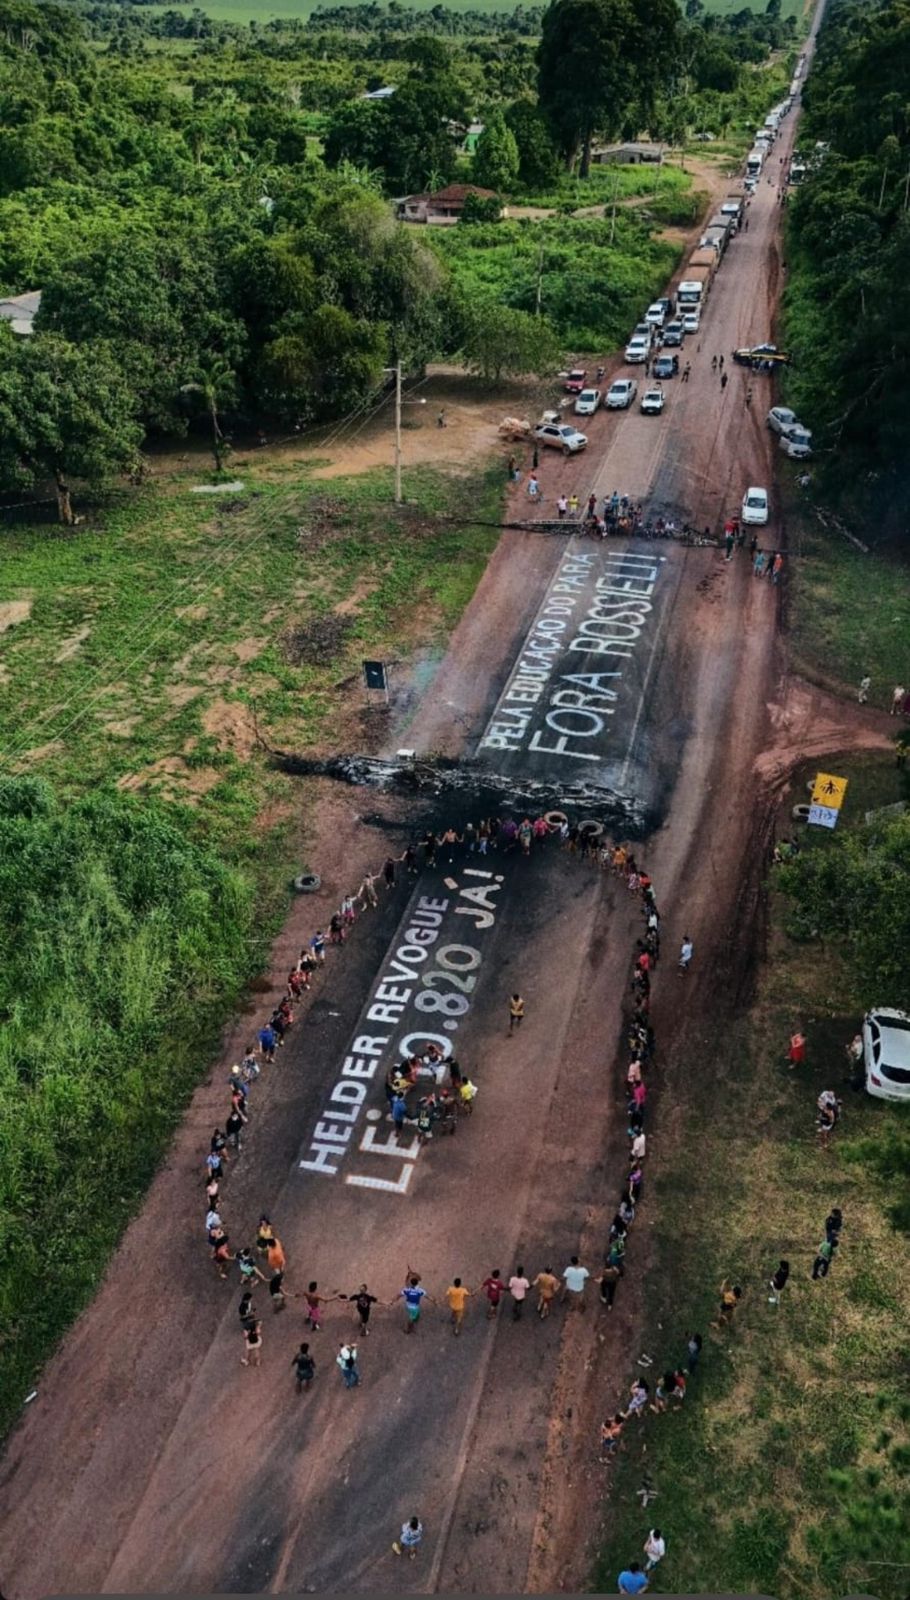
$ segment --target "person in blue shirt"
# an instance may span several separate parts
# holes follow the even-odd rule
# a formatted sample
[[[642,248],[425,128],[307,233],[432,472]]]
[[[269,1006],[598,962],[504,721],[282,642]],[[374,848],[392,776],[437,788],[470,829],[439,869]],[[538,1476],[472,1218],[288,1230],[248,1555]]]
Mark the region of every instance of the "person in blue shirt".
[[[420,1283],[420,1276],[409,1271],[405,1285],[399,1292],[398,1298],[402,1298],[405,1303],[407,1315],[406,1333],[411,1334],[420,1317],[423,1300],[433,1303],[425,1290]]]
[[[622,1594],[637,1595],[647,1591],[649,1584],[649,1577],[642,1571],[639,1562],[632,1562],[627,1569],[622,1570],[618,1577],[618,1592]]]

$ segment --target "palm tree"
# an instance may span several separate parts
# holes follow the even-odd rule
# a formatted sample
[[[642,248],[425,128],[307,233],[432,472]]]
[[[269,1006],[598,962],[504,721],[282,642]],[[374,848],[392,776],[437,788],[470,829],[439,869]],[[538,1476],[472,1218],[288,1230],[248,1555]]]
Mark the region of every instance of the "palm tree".
[[[208,359],[199,369],[197,379],[182,385],[180,390],[182,394],[194,393],[201,396],[204,409],[208,412],[212,427],[212,447],[216,471],[221,472],[230,446],[221,428],[220,413],[222,408],[233,403],[236,397],[236,373],[224,357],[216,355]]]

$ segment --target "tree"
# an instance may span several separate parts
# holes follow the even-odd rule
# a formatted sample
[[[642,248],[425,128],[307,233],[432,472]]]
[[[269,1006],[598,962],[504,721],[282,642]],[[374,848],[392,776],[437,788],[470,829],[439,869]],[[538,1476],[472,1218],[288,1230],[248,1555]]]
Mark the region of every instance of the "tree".
[[[35,489],[51,478],[55,484],[60,522],[72,526],[71,480],[78,479],[97,489],[135,465],[143,433],[136,420],[137,402],[108,344],[100,342],[75,345],[57,336],[37,333],[26,339],[7,333],[0,341],[0,480],[7,489]]]
[[[558,159],[548,123],[538,108],[529,101],[516,101],[506,110],[505,119],[515,138],[518,149],[519,163],[518,177],[521,184],[529,190],[545,190],[553,186],[558,176]]]
[[[465,311],[465,336],[463,353],[468,367],[488,380],[497,381],[504,375],[543,374],[555,370],[560,360],[560,345],[555,332],[547,320],[522,311],[509,309],[495,302],[483,302]]]
[[[267,408],[291,420],[336,413],[343,408],[349,411],[367,394],[379,386],[388,355],[388,340],[384,327],[356,317],[338,306],[323,305],[311,316],[290,315],[280,324],[275,337],[264,349],[259,374],[259,393]]]
[[[678,25],[678,11],[674,0],[554,0],[544,14],[538,57],[538,101],[550,124],[555,140],[571,169],[581,151],[581,177],[588,175],[594,133],[618,134],[628,120],[646,121],[657,87],[670,70]]]
[[[490,115],[478,140],[473,160],[472,175],[475,182],[496,192],[508,193],[514,185],[519,173],[519,154],[517,142],[512,131],[507,125],[501,112],[497,111]]]
[[[181,385],[181,393],[185,395],[198,395],[210,419],[212,431],[212,448],[216,472],[222,470],[229,447],[221,426],[221,412],[237,400],[237,375],[223,357],[215,355],[201,363],[197,377],[192,381]]]

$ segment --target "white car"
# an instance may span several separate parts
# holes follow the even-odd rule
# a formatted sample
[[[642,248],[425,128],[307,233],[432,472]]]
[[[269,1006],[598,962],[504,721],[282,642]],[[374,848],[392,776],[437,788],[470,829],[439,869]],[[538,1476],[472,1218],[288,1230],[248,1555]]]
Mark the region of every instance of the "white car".
[[[769,501],[768,492],[764,487],[749,486],[746,491],[743,498],[741,512],[741,520],[743,525],[765,525],[769,519]]]
[[[698,333],[700,326],[700,308],[696,310],[685,312],[682,318],[683,329],[685,334],[689,334]]]
[[[767,425],[771,431],[783,437],[787,436],[795,426],[799,426],[795,412],[784,406],[775,406],[770,409],[767,415]]]
[[[648,309],[645,315],[645,320],[652,328],[662,328],[665,320],[665,308],[663,304],[659,302],[655,302]]]
[[[812,455],[811,432],[796,423],[786,435],[780,438],[779,443],[781,449],[789,458],[800,460],[806,459]]]
[[[650,353],[651,345],[650,339],[642,335],[635,334],[625,349],[625,361],[631,364],[643,364],[647,359]]]
[[[579,393],[574,405],[574,412],[578,415],[592,415],[600,405],[602,397],[600,390],[593,388],[586,388]]]
[[[608,409],[625,409],[631,405],[637,393],[638,385],[634,379],[618,379],[611,384],[606,396],[606,405]]]
[[[664,408],[665,402],[665,396],[662,387],[656,386],[646,390],[642,397],[640,404],[640,411],[644,414],[660,414]]]
[[[862,1031],[866,1091],[873,1096],[881,1099],[910,1101],[910,1016],[898,1010],[882,1008],[868,1013],[864,1020]]]
[[[561,449],[566,456],[581,452],[587,445],[587,437],[571,425],[560,423],[541,423],[534,429],[534,437],[542,444],[548,447]]]

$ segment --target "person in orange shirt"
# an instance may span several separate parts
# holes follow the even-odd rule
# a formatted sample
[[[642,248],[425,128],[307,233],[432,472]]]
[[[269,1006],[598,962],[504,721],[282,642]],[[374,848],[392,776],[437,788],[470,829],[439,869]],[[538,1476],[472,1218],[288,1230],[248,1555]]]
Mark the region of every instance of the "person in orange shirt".
[[[549,1315],[552,1302],[559,1285],[558,1280],[552,1272],[551,1266],[547,1266],[543,1272],[537,1274],[531,1286],[538,1290],[538,1315],[542,1320]]]
[[[463,1286],[461,1278],[455,1277],[452,1284],[446,1291],[446,1300],[451,1312],[453,1335],[458,1336],[460,1333],[467,1300],[473,1291]]]
[[[788,1054],[789,1069],[793,1069],[804,1063],[806,1050],[806,1038],[798,1029],[791,1037]]]

